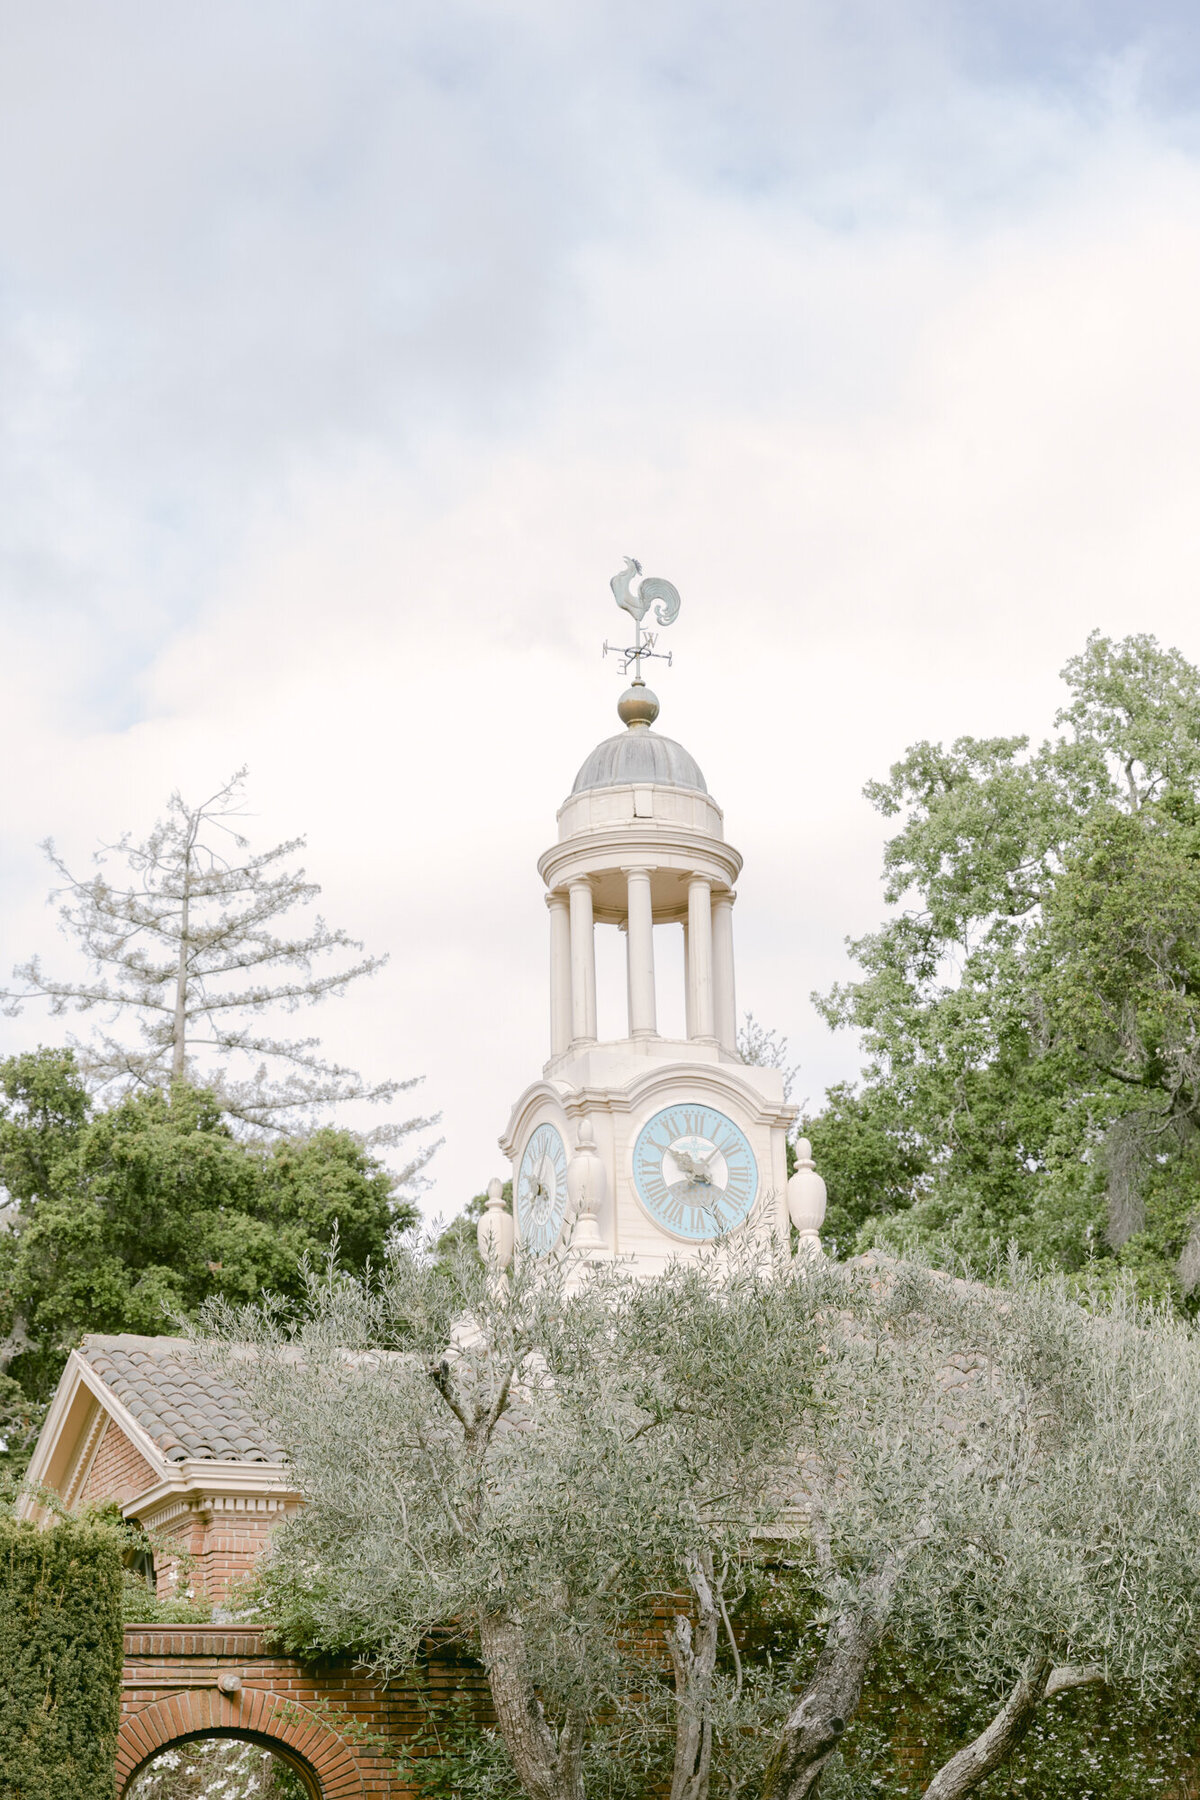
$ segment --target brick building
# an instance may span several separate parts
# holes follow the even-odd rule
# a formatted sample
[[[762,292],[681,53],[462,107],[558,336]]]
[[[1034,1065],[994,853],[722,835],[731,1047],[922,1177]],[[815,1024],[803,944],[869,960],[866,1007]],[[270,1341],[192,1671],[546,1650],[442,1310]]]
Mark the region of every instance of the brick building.
[[[426,1724],[427,1710],[468,1695],[483,1703],[483,1675],[448,1652],[431,1654],[420,1682],[379,1683],[348,1658],[300,1662],[266,1648],[261,1627],[220,1622],[275,1526],[299,1503],[278,1447],[246,1412],[236,1391],[183,1339],[126,1335],[87,1337],[69,1359],[31,1464],[24,1517],[43,1522],[51,1511],[35,1494],[48,1488],[71,1509],[112,1503],[147,1535],[139,1567],[162,1597],[190,1592],[213,1603],[218,1613],[212,1626],[136,1624],[127,1628],[121,1732],[117,1760],[118,1794],[124,1794],[138,1771],[163,1749],[203,1736],[235,1737],[267,1746],[300,1774],[314,1800],[396,1800],[407,1791],[395,1774],[395,1751]]]
[[[53,1490],[69,1508],[116,1502],[128,1521],[143,1526],[147,1535],[145,1567],[161,1596],[188,1589],[222,1606],[238,1578],[248,1573],[275,1524],[299,1503],[279,1450],[247,1412],[233,1387],[200,1359],[184,1339],[124,1335],[87,1337],[69,1359],[30,1467],[30,1482]],[[37,1518],[46,1510],[28,1499],[25,1516]]]

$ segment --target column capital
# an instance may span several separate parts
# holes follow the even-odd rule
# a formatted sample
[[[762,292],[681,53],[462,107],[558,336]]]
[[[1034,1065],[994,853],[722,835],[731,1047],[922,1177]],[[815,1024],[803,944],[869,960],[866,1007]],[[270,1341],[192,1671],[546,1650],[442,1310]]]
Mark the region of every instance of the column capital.
[[[544,902],[548,909],[553,909],[554,907],[569,908],[569,896],[567,892],[551,890],[544,895]]]

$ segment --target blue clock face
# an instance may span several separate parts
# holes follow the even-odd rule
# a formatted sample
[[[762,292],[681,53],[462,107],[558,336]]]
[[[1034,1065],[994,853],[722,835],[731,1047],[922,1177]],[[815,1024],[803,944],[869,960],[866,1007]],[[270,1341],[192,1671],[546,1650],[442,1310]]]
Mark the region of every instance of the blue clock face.
[[[693,1104],[679,1104],[660,1111],[643,1126],[634,1145],[633,1170],[637,1195],[650,1217],[667,1232],[688,1242],[710,1240],[743,1224],[753,1208],[758,1188],[758,1171],[754,1154],[745,1136],[731,1120],[714,1108]]]
[[[536,1257],[544,1256],[555,1246],[562,1228],[567,1200],[567,1157],[562,1137],[552,1125],[544,1123],[536,1128],[526,1146],[520,1162],[515,1187],[515,1214],[519,1241],[525,1250]]]

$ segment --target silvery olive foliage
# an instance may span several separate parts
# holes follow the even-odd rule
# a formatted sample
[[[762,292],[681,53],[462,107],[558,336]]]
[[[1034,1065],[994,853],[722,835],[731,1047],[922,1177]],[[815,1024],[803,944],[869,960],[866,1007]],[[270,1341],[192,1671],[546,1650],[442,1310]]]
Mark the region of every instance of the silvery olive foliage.
[[[1200,1350],[1187,1326],[1137,1307],[1123,1290],[1084,1309],[1060,1281],[1038,1282],[1013,1258],[995,1286],[954,1279],[909,1264],[868,1261],[879,1283],[877,1322],[887,1324],[890,1400],[866,1364],[838,1398],[838,1432],[866,1483],[825,1476],[833,1569],[858,1569],[858,1591],[842,1614],[842,1660],[852,1668],[873,1628],[965,1692],[996,1697],[996,1713],[981,1733],[952,1756],[924,1790],[931,1800],[954,1800],[972,1792],[1013,1754],[1039,1708],[1057,1692],[1100,1681],[1152,1703],[1191,1681],[1196,1671],[1196,1598],[1200,1561],[1195,1524],[1200,1482]],[[820,1711],[806,1694],[789,1720],[768,1772],[766,1800],[812,1793],[812,1754],[820,1745]],[[879,1338],[869,1330],[861,1339],[875,1365]],[[908,1541],[891,1508],[898,1502],[909,1517]],[[822,1654],[836,1677],[832,1628]]]
[[[1049,1692],[1099,1678],[1151,1697],[1167,1694],[1194,1666],[1194,1596],[1200,1586],[1200,1357],[1187,1329],[1116,1296],[1088,1311],[1060,1287],[1037,1282],[1015,1261],[995,1286],[887,1260],[780,1262],[719,1247],[711,1257],[646,1280],[548,1259],[496,1283],[479,1264],[402,1248],[373,1279],[312,1274],[303,1322],[288,1325],[267,1306],[209,1314],[213,1348],[287,1446],[306,1505],[281,1533],[263,1578],[263,1603],[295,1649],[350,1647],[385,1669],[412,1666],[431,1631],[457,1633],[483,1662],[509,1760],[529,1800],[578,1800],[662,1781],[677,1800],[762,1791],[768,1800],[812,1795],[835,1754],[882,1643],[934,1655],[963,1691],[994,1697],[1000,1726],[953,1758],[928,1791],[941,1800],[971,1792],[1006,1757]],[[745,1592],[767,1577],[793,1594],[800,1649],[786,1671],[738,1654],[733,1627]]]
[[[214,1092],[224,1113],[256,1132],[299,1129],[337,1103],[389,1103],[416,1080],[373,1083],[321,1057],[317,1038],[285,1039],[261,1030],[255,1022],[266,1012],[292,1012],[344,993],[351,983],[379,971],[387,957],[361,955],[363,945],[318,917],[290,935],[275,935],[274,922],[312,904],[321,889],[286,861],[305,844],[299,837],[254,854],[238,825],[244,814],[244,768],[208,799],[190,805],[177,791],[145,842],[126,837],[96,853],[97,873],[85,880],[74,875],[48,840],[44,848],[61,883],[57,891],[63,928],[81,947],[91,973],[85,978],[60,980],[46,973],[37,957],[13,970],[17,986],[0,996],[10,1015],[35,998],[49,1000],[51,1013],[94,1012],[105,1021],[90,1040],[73,1044],[79,1068],[93,1087],[117,1092],[187,1080]],[[416,1118],[383,1126],[368,1135],[375,1144],[393,1144],[436,1121]],[[426,1149],[415,1158],[403,1178],[413,1177],[432,1152]],[[113,858],[126,866],[119,881],[108,872]],[[117,1023],[133,1025],[134,1034],[115,1032]]]
[[[683,1720],[681,1757],[705,1767],[710,1750],[715,1643],[689,1628],[677,1589],[704,1586],[720,1633],[750,1536],[783,1515],[795,1480],[796,1452],[820,1354],[818,1324],[811,1303],[796,1318],[789,1288],[756,1268],[675,1270],[658,1282],[640,1285],[619,1272],[589,1277],[568,1262],[526,1263],[498,1285],[477,1260],[398,1252],[374,1282],[314,1277],[305,1324],[284,1331],[268,1309],[213,1315],[253,1405],[276,1421],[307,1504],[281,1535],[264,1585],[294,1645],[354,1646],[389,1668],[410,1664],[430,1630],[453,1623],[484,1661],[511,1757],[529,1793],[579,1796],[594,1733],[619,1706],[624,1760],[647,1764],[663,1731]]]

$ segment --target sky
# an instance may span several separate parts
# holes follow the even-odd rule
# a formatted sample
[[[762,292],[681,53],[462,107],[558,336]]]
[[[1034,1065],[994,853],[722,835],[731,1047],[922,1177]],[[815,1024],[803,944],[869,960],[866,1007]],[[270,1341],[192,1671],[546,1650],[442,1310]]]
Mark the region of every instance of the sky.
[[[1089,634],[1149,631],[1200,662],[1200,17],[1181,2],[934,0],[611,0],[417,0],[3,4],[0,21],[0,975],[33,952],[65,970],[41,839],[86,874],[96,845],[148,829],[174,788],[200,798],[246,763],[254,847],[303,833],[325,916],[391,959],[380,976],[311,1017],[330,1052],[376,1078],[424,1076],[411,1101],[441,1118],[425,1208],[446,1218],[503,1167],[497,1136],[548,1052],[547,922],[536,865],[580,762],[613,729],[622,675],[600,646],[622,633],[607,581],[630,554],[682,592],[658,723],[697,757],[745,862],[736,913],[739,1007],[789,1038],[802,1103],[858,1068],[854,1040],[828,1032],[810,997],[853,972],[845,944],[881,919],[883,822],[861,795],[916,739],[1048,731],[1064,694],[1058,672]],[[33,1009],[0,1024],[0,1053],[61,1040],[66,1025]],[[616,933],[600,932],[601,1022],[617,1020]],[[660,1006],[676,1007],[677,947],[663,944]]]

